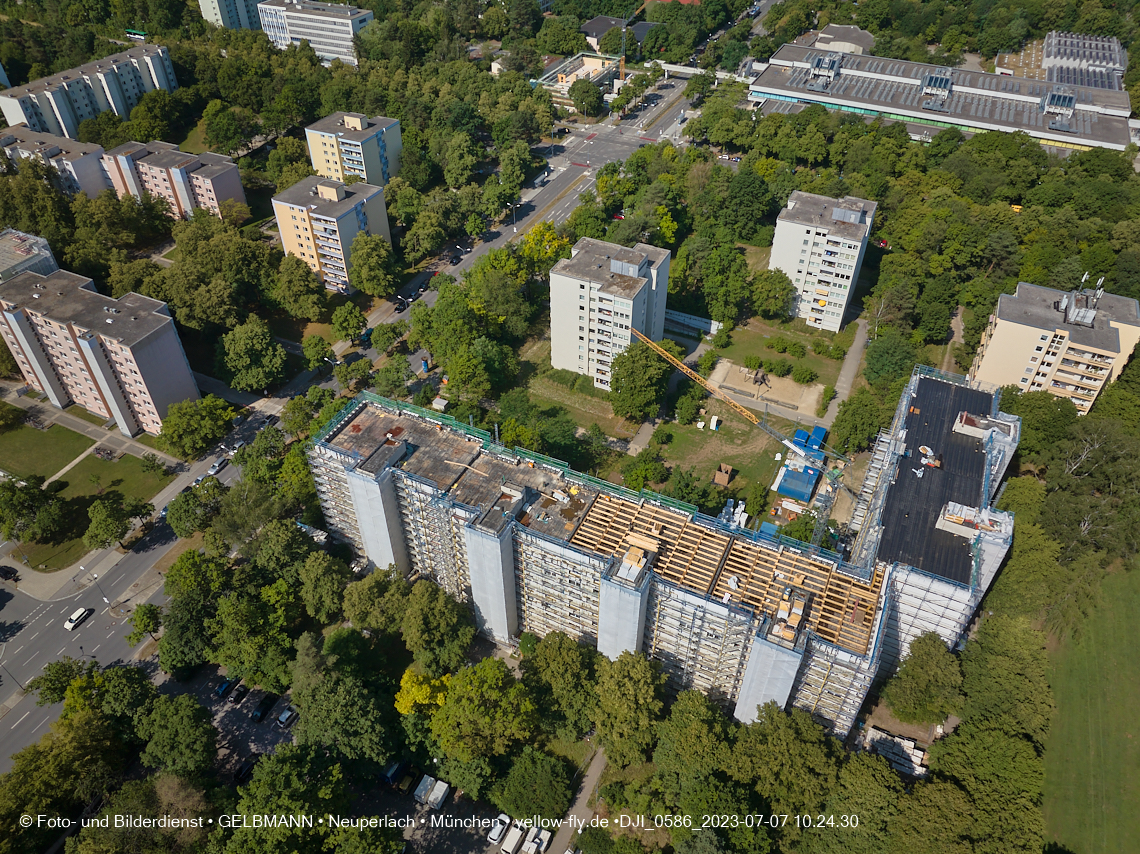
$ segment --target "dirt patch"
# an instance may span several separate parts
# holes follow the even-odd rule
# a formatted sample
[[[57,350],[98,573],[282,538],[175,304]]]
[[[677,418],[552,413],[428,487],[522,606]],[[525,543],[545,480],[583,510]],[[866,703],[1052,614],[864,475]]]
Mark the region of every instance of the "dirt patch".
[[[794,407],[800,412],[810,417],[814,415],[822,397],[823,385],[818,383],[807,385],[800,385],[789,377],[782,378],[768,375],[766,385],[761,387],[750,381],[744,368],[727,359],[720,359],[709,379],[715,385],[722,386],[742,396],[751,396],[759,402],[765,399]]]

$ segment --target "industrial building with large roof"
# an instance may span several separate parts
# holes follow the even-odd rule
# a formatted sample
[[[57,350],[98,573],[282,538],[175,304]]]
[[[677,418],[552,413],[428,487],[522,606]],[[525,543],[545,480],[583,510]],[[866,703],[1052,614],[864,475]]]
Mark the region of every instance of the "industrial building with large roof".
[[[660,663],[672,689],[699,688],[749,722],[766,701],[808,710],[841,737],[851,729],[870,686],[881,670],[893,667],[915,636],[936,630],[949,645],[957,645],[1011,543],[1013,517],[992,508],[992,499],[1018,440],[1019,420],[998,411],[999,395],[962,379],[918,370],[905,391],[893,424],[880,438],[856,508],[857,538],[850,557],[704,515],[693,506],[647,491],[637,493],[574,471],[558,460],[497,444],[490,435],[441,414],[364,393],[317,436],[308,452],[329,529],[380,568],[393,565],[405,575],[431,578],[472,608],[481,634],[510,645],[524,632],[562,631],[612,657],[639,649]]]

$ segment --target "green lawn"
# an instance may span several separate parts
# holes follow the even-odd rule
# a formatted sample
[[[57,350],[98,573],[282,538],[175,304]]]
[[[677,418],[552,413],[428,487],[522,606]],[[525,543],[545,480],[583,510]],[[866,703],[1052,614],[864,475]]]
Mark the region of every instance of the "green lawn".
[[[108,418],[93,413],[78,405],[73,405],[66,410],[67,414],[77,417],[94,425],[101,426],[107,422]]]
[[[135,437],[135,441],[157,451],[162,451],[163,449],[159,446],[157,436],[146,433],[142,433]]]
[[[144,472],[142,461],[136,457],[127,455],[112,463],[93,456],[86,457],[57,482],[60,498],[66,502],[65,516],[69,523],[56,541],[49,543],[25,544],[20,547],[20,552],[27,557],[31,566],[51,571],[67,567],[80,560],[87,551],[81,539],[88,526],[88,509],[95,500],[133,497],[148,501],[173,479],[173,475],[160,475]],[[99,476],[99,487],[92,480],[92,475]]]
[[[811,343],[816,338],[834,339],[835,333],[808,333],[797,329],[794,321],[786,323],[770,322],[754,318],[732,332],[732,342],[728,347],[717,351],[721,356],[740,365],[744,365],[746,357],[755,355],[763,359],[786,359],[794,364],[807,364],[820,376],[817,381],[826,385],[834,385],[843,363],[811,352]],[[804,344],[808,354],[802,359],[795,359],[786,353],[781,354],[764,346],[769,339],[777,336]]]
[[[1140,623],[1140,572],[1117,572],[1104,579],[1101,605],[1086,622],[1080,642],[1069,642],[1053,655],[1052,684],[1058,709],[1045,751],[1045,814],[1048,836],[1076,854],[1129,854],[1138,850],[1140,831],[1140,741],[1140,658],[1136,650],[1137,627]]]
[[[667,426],[673,437],[672,441],[662,448],[662,455],[666,462],[695,470],[696,475],[703,480],[711,481],[713,474],[722,462],[734,467],[734,478],[725,495],[726,499],[738,491],[742,496],[748,485],[757,481],[771,483],[779,464],[773,459],[778,447],[763,431],[747,422],[720,401],[707,399],[703,405],[709,413],[717,415],[719,419],[717,432],[710,431],[708,425],[701,431],[694,425],[680,425],[671,421]]]
[[[0,434],[0,469],[22,478],[37,475],[49,478],[94,444],[94,440],[59,425],[53,425],[45,432],[26,425],[21,424]],[[14,409],[22,416],[24,411],[1,402],[5,414]]]
[[[185,152],[192,153],[201,153],[209,150],[205,142],[205,120],[199,122],[190,130],[185,138],[178,143],[180,149]]]

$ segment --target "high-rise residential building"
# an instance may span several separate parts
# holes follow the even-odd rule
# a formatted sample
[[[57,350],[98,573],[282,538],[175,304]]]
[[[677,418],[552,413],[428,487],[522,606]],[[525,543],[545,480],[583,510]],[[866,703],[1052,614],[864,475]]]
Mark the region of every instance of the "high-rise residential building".
[[[375,18],[372,11],[348,5],[318,2],[311,0],[264,0],[257,4],[262,28],[277,48],[283,50],[292,44],[298,45],[306,40],[320,59],[327,64],[335,60],[355,66],[357,62],[353,40],[355,35]]]
[[[640,243],[631,248],[583,237],[573,246],[571,258],[557,261],[550,273],[551,316],[556,319],[551,328],[551,364],[556,368],[569,370],[592,377],[596,387],[609,389],[613,358],[625,350],[631,342],[631,327],[655,341],[663,338],[669,273],[670,254],[668,250]]]
[[[321,176],[343,182],[351,175],[359,176],[364,182],[378,186],[385,186],[398,172],[402,144],[399,120],[378,116],[370,119],[361,113],[338,112],[319,120],[306,128],[306,139],[313,169]]]
[[[0,92],[0,107],[9,126],[25,123],[33,130],[76,139],[80,122],[109,110],[126,119],[145,93],[158,89],[172,91],[178,87],[167,48],[158,45],[144,44],[69,70]]]
[[[0,283],[4,283],[23,272],[32,272],[46,276],[59,269],[57,263],[46,239],[5,228],[0,234]]]
[[[74,402],[96,415],[113,418],[123,435],[132,436],[142,431],[158,435],[170,404],[198,397],[198,391],[168,308],[164,302],[131,292],[115,300],[99,293],[90,279],[63,270],[44,276],[31,271],[22,273],[0,285],[0,333],[21,368],[26,384],[43,393],[52,404],[62,409]]]
[[[845,312],[858,279],[877,203],[851,197],[836,199],[795,190],[778,216],[768,268],[783,270],[797,291],[792,313],[805,319],[810,328],[837,331],[841,328]]]
[[[1014,294],[1001,295],[982,337],[969,373],[972,379],[1001,386],[1014,385],[1026,391],[1047,391],[1056,396],[1071,399],[1081,414],[1087,413],[1104,385],[1118,377],[1140,340],[1140,305],[1137,300],[1091,289],[1066,292],[1020,281]]]
[[[434,580],[472,610],[481,634],[507,646],[526,633],[564,632],[613,659],[625,651],[641,651],[660,662],[671,690],[698,689],[726,705],[740,721],[752,721],[765,701],[805,709],[842,738],[851,729],[873,681],[888,675],[916,637],[933,630],[950,646],[958,645],[1011,544],[1013,515],[992,508],[992,501],[1019,440],[1020,421],[998,410],[998,395],[959,378],[935,376],[920,370],[910,380],[858,499],[854,528],[858,533],[852,559],[800,542],[700,513],[696,507],[646,491],[637,493],[574,471],[554,459],[497,444],[488,433],[441,414],[363,393],[314,438],[308,453],[328,529],[375,565]]]
[[[257,7],[257,0],[200,0],[200,8],[204,19],[217,26],[229,29],[246,29],[261,30],[261,23]]]
[[[146,143],[128,142],[103,155],[103,166],[120,198],[125,195],[140,196],[145,193],[168,200],[173,217],[189,218],[195,209],[203,208],[220,217],[220,204],[229,198],[245,204],[245,194],[241,183],[239,170],[230,157],[208,152],[193,154],[181,152],[175,144],[157,141]]]
[[[30,129],[25,123],[0,129],[0,147],[9,160],[15,163],[22,159],[31,159],[53,167],[57,171],[59,188],[70,195],[81,191],[93,198],[105,189],[111,189],[111,184],[101,162],[104,152],[101,145],[80,142],[69,138]]]
[[[0,65],[0,86],[3,86],[5,89],[10,87],[11,85],[10,81],[2,65]]]
[[[348,277],[351,261],[351,244],[359,232],[391,239],[386,212],[383,188],[360,182],[349,185],[312,175],[273,197],[272,201],[283,250],[304,260],[330,289],[348,293],[351,289]]]

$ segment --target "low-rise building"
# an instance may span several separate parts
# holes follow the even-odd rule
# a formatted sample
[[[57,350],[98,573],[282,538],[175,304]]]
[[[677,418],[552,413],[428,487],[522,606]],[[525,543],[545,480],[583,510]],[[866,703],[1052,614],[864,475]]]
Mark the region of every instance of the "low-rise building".
[[[378,116],[369,118],[359,113],[337,112],[319,120],[306,128],[306,139],[313,169],[321,176],[343,182],[353,175],[374,186],[384,186],[398,174],[402,141],[399,120]]]
[[[125,120],[145,93],[158,89],[173,91],[178,86],[167,48],[159,45],[143,44],[104,58],[0,92],[0,107],[9,126],[24,123],[33,130],[76,139],[80,122],[110,110]]]
[[[1026,391],[1047,391],[1056,396],[1071,399],[1081,414],[1088,412],[1104,384],[1117,379],[1140,340],[1140,304],[1134,299],[1090,289],[1067,292],[1020,282],[1015,293],[1001,295],[982,337],[970,371],[971,379],[1000,386],[1014,385]]]
[[[600,51],[600,39],[608,32],[615,27],[621,28],[624,23],[622,19],[604,15],[600,15],[588,21],[581,26],[579,31],[585,35],[587,43],[593,51]],[[628,50],[631,43],[642,44],[650,29],[659,24],[655,22],[649,22],[643,21],[628,25],[626,35]]]
[[[552,67],[543,74],[537,83],[550,92],[553,104],[575,111],[573,99],[569,95],[570,87],[579,79],[587,80],[605,91],[607,86],[618,76],[620,57],[588,53],[579,53]]]
[[[47,276],[59,269],[57,263],[46,239],[38,236],[26,234],[12,229],[4,229],[0,234],[0,284],[24,272],[32,272]]]
[[[20,368],[27,385],[43,393],[53,406],[63,408],[74,403],[97,415],[113,418],[123,435],[132,436],[143,431],[158,435],[170,404],[198,397],[198,391],[167,305],[161,301],[130,292],[116,300],[99,293],[90,279],[63,270],[44,276],[34,272],[23,272],[0,285],[0,333]]]
[[[245,194],[241,183],[239,170],[230,157],[209,152],[192,154],[180,151],[176,145],[158,140],[147,143],[128,142],[103,155],[103,166],[120,198],[126,195],[138,197],[145,193],[166,199],[174,217],[189,218],[195,209],[203,208],[220,217],[220,204],[228,199],[245,203]]]
[[[836,199],[795,190],[778,217],[769,264],[769,269],[780,269],[788,276],[796,290],[796,301],[792,313],[805,319],[811,328],[837,332],[842,326],[844,315],[857,282],[872,225],[877,203],[851,197]]]
[[[0,147],[9,160],[15,163],[22,159],[34,160],[54,168],[57,174],[59,188],[70,195],[81,191],[93,198],[106,189],[111,189],[111,184],[101,162],[105,150],[99,145],[80,142],[66,137],[33,130],[25,124],[19,124],[11,127],[0,129]]]
[[[348,275],[351,263],[351,244],[359,232],[391,239],[386,212],[383,188],[362,182],[346,185],[334,180],[312,176],[301,181],[274,197],[272,201],[283,250],[304,260],[330,289],[345,292],[351,291]]]
[[[344,4],[325,3],[312,0],[262,0],[257,7],[263,29],[277,48],[282,49],[307,41],[320,59],[328,65],[335,60],[355,66],[357,61],[354,45],[354,36],[375,17],[373,11]]]
[[[1109,36],[1099,36],[1052,31],[1047,34],[1042,46],[1041,65],[1046,73],[1046,79],[1052,83],[1118,90],[1123,90],[1123,78],[1128,65],[1128,55],[1117,38]]]
[[[655,341],[664,335],[670,256],[668,250],[640,243],[631,248],[583,237],[573,246],[571,258],[557,261],[550,273],[551,316],[558,319],[551,325],[551,362],[554,368],[569,370],[592,377],[595,387],[610,388],[613,359],[629,346],[633,328]]]
[[[261,24],[257,6],[257,0],[200,0],[200,9],[204,18],[217,26],[229,29],[246,29],[261,30]]]

